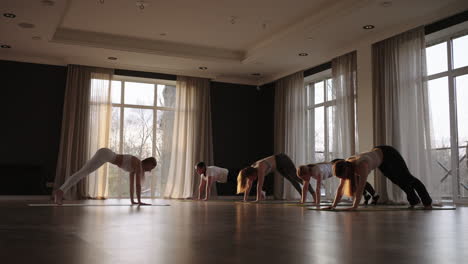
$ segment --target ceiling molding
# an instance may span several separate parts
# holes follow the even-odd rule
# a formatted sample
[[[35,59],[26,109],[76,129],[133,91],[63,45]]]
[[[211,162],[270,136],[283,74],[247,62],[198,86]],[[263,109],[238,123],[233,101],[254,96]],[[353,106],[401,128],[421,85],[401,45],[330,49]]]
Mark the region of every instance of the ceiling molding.
[[[337,17],[344,16],[360,8],[370,5],[378,0],[342,0],[340,1],[328,1],[327,5],[321,8],[315,9],[315,12],[311,13],[306,17],[304,17],[295,23],[293,23],[286,27],[274,33],[267,38],[258,42],[251,47],[247,49],[242,63],[246,64],[251,63],[262,57],[272,47],[283,39],[297,31],[301,31],[307,28],[309,37],[316,31],[319,30],[321,25],[335,19]],[[306,39],[307,35],[303,38]]]
[[[102,48],[132,52],[152,54],[175,57],[193,59],[198,59],[217,62],[229,62],[240,63],[244,55],[242,51],[229,50],[216,48],[178,43],[166,41],[142,39],[116,35],[65,28],[58,28],[50,42],[65,44],[70,44],[98,48]]]
[[[448,5],[432,13],[417,17],[409,21],[404,21],[404,22],[386,29],[376,34],[372,34],[367,37],[345,43],[339,48],[327,53],[322,53],[322,56],[310,65],[318,65],[323,62],[330,61],[334,58],[353,51],[363,46],[367,45],[369,46],[377,42],[420,26],[422,26],[455,14],[460,12],[460,10],[464,10],[468,8],[468,2],[464,3],[457,2],[457,3]],[[297,72],[307,69],[303,67],[296,67],[267,77],[261,84],[262,85],[272,82]]]

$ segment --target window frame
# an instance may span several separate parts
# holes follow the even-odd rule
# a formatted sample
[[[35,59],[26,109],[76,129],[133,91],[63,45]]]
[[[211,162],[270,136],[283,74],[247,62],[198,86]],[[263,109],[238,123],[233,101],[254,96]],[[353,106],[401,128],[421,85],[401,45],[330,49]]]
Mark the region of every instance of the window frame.
[[[111,102],[111,108],[118,107],[120,116],[119,125],[119,141],[118,152],[123,153],[124,138],[125,124],[124,126],[125,114],[125,108],[134,109],[147,109],[153,111],[153,128],[152,135],[155,140],[157,136],[157,111],[175,111],[175,107],[158,106],[157,103],[158,96],[157,93],[157,85],[165,85],[172,86],[176,87],[176,81],[156,79],[150,79],[135,77],[130,77],[124,76],[114,75],[111,81],[111,90],[112,88],[112,82],[116,81],[120,81],[120,103]],[[125,102],[125,82],[132,82],[145,84],[149,84],[153,85],[154,93],[154,100],[152,106],[145,105],[127,104]],[[156,145],[153,141],[151,150],[154,157],[156,151]],[[118,196],[113,196],[109,195],[109,198],[128,198],[122,196],[120,192]],[[119,176],[118,181],[118,185],[121,186],[121,180]],[[150,195],[150,198],[157,198],[153,195]]]
[[[466,203],[467,197],[462,197],[459,182],[459,169],[460,165],[458,161],[460,148],[464,148],[467,146],[460,146],[458,140],[457,101],[455,79],[460,76],[468,75],[468,65],[455,69],[453,65],[454,61],[453,40],[461,37],[468,36],[468,30],[466,29],[450,34],[426,42],[426,49],[445,42],[447,47],[446,53],[447,61],[447,71],[429,75],[427,74],[424,81],[427,83],[432,80],[447,77],[448,81],[449,104],[450,134],[450,148],[433,148],[432,151],[451,149],[451,158],[450,156],[451,164],[451,171],[455,172],[452,178],[452,194],[454,202],[461,202],[462,200]],[[452,158],[457,156],[457,159]]]

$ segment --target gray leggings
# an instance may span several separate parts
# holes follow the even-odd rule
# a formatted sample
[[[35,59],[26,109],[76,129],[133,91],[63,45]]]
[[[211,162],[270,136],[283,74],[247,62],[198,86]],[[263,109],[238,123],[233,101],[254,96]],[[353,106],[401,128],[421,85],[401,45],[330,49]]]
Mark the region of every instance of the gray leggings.
[[[285,178],[289,181],[298,192],[301,196],[302,194],[302,190],[301,186],[302,182],[296,174],[296,168],[294,164],[290,158],[285,154],[282,153],[280,154],[275,155],[276,166],[276,170]],[[315,192],[312,186],[309,183],[309,191],[312,196],[315,197]]]
[[[116,154],[111,150],[107,148],[100,148],[91,159],[87,161],[85,165],[78,171],[69,177],[67,179],[63,185],[59,189],[65,193],[73,186],[79,182],[79,181],[98,169],[107,162],[112,162],[116,159]]]

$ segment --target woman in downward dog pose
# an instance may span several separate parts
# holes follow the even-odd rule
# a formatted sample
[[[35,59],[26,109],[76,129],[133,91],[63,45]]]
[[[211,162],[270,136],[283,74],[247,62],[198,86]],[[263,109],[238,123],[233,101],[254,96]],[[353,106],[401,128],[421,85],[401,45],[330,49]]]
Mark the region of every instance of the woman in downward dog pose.
[[[132,204],[149,205],[141,202],[141,183],[144,178],[144,173],[148,171],[148,172],[155,168],[157,164],[156,159],[152,156],[141,161],[137,158],[131,155],[122,155],[114,153],[112,150],[105,148],[100,148],[95,154],[81,169],[68,178],[62,186],[55,191],[54,197],[55,203],[61,205],[65,193],[73,186],[79,182],[79,181],[98,169],[103,165],[108,162],[117,166],[123,170],[129,172],[130,182],[130,190],[131,202]],[[134,193],[135,177],[136,179],[136,184],[137,202],[134,201]]]
[[[329,209],[334,209],[342,197],[343,193],[354,198],[352,207],[347,209],[352,210],[357,208],[361,199],[368,175],[371,171],[377,168],[389,179],[406,193],[408,202],[411,208],[422,201],[425,209],[432,209],[432,200],[423,183],[411,174],[403,158],[397,150],[390,146],[377,146],[369,152],[367,152],[351,157],[346,160],[336,161],[333,165],[333,173],[341,179],[340,183],[337,189],[335,200]]]
[[[247,201],[250,191],[254,181],[257,180],[257,197],[256,202],[265,199],[265,194],[262,190],[265,176],[271,173],[275,169],[285,178],[289,181],[298,192],[300,195],[302,190],[300,184],[300,180],[296,176],[296,168],[294,164],[288,156],[284,154],[277,154],[263,159],[256,162],[250,166],[243,169],[239,172],[237,179],[237,193],[244,193],[244,202]],[[315,192],[310,184],[308,189],[315,201]]]
[[[303,186],[301,203],[305,203],[306,201],[307,190],[309,185],[310,179],[312,178],[316,180],[316,195],[315,199],[317,206],[320,206],[320,192],[322,181],[333,177],[332,168],[332,164],[338,161],[344,161],[341,159],[337,159],[330,162],[325,162],[321,163],[304,165],[299,167],[297,171],[298,176],[303,182]],[[364,204],[367,205],[372,196],[372,204],[376,204],[380,196],[375,194],[375,190],[367,181],[364,190],[364,194],[365,200]]]

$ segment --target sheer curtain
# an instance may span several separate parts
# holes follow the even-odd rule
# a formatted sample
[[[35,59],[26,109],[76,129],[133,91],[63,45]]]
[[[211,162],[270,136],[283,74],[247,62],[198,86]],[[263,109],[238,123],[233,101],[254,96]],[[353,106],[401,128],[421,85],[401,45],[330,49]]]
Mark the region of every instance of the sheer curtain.
[[[440,198],[436,183],[431,171],[431,153],[429,116],[426,84],[424,80],[426,67],[425,56],[425,38],[424,29],[421,27],[374,44],[372,48],[373,72],[374,136],[375,145],[385,144],[394,146],[401,153],[413,175],[421,180],[426,186],[435,201]],[[406,202],[406,196],[399,188],[377,172],[376,183],[376,189],[381,195],[381,201]]]
[[[168,177],[164,193],[164,197],[171,198],[189,198],[196,194],[196,190],[199,182],[199,177],[195,174],[194,165],[201,160],[208,164],[213,164],[212,132],[211,127],[210,85],[209,79],[178,76],[176,87],[177,91],[176,96],[176,105],[171,156]],[[216,195],[216,190],[212,190],[212,194]],[[212,187],[215,188],[215,183]]]
[[[356,111],[355,100],[357,85],[357,64],[356,53],[355,51],[336,58],[332,60],[332,97],[335,101],[334,106],[331,106],[331,116],[327,117],[331,119],[332,129],[332,133],[329,138],[330,152],[330,160],[337,158],[346,158],[356,153]],[[333,198],[337,186],[339,181],[334,176],[332,179],[325,181],[326,194],[327,198]]]
[[[109,111],[110,107],[109,98],[110,82],[113,72],[112,70],[95,68],[76,65],[69,65],[68,69],[62,121],[61,140],[59,151],[54,188],[59,188],[69,176],[80,169],[84,164],[95,152],[98,148],[107,146],[108,142],[108,133]],[[89,197],[105,197],[106,193],[106,180],[103,172],[104,168],[100,171],[95,173],[70,189],[65,195],[65,199],[79,199]]]
[[[302,71],[281,79],[276,82],[275,87],[275,142],[274,147],[275,153],[284,153],[288,155],[297,166],[306,164],[306,133],[307,129],[306,124],[306,90],[304,87],[304,76]],[[298,199],[300,196],[290,183],[284,184],[284,178],[275,173],[275,179],[274,184],[275,188],[274,193],[276,199]]]

